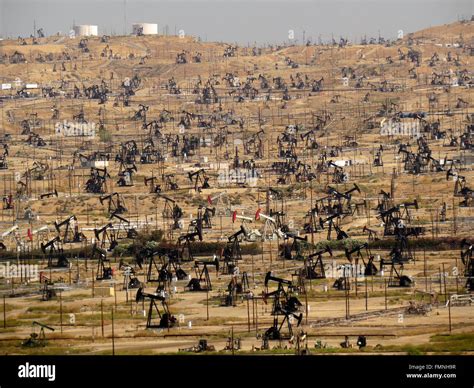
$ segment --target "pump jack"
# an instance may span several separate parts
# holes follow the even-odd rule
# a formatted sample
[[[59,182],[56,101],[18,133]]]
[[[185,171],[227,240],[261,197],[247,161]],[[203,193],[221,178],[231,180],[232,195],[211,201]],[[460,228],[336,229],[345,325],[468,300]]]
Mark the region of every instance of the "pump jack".
[[[299,260],[303,259],[301,243],[309,241],[307,235],[303,238],[291,233],[285,233],[285,240],[293,239],[291,246],[286,242],[280,255],[283,258],[289,260]],[[295,255],[292,254],[293,250],[295,253]]]
[[[171,190],[178,190],[179,188],[178,184],[177,183],[173,178],[174,178],[174,174],[167,174],[162,176],[162,179],[165,185],[165,189],[166,191]]]
[[[48,198],[53,196],[58,197],[58,193],[56,189],[54,191],[46,193],[40,195],[40,199]]]
[[[183,212],[176,202],[176,201],[168,197],[163,194],[158,194],[158,197],[163,198],[165,202],[162,212],[163,218],[168,219],[173,219],[173,229],[181,229],[182,227],[180,221],[183,215]]]
[[[413,258],[412,253],[409,248],[407,235],[402,235],[398,234],[395,243],[395,244],[390,253],[390,260],[381,259],[380,266],[380,270],[384,270],[385,266],[390,266],[390,272],[388,284],[389,287],[410,287],[413,282],[409,276],[403,275],[404,264]]]
[[[136,304],[146,299],[150,299],[150,302],[148,310],[146,328],[170,328],[174,326],[176,322],[176,318],[170,314],[169,308],[165,297],[163,292],[159,294],[155,294],[145,293],[143,288],[141,287],[137,290],[136,299]],[[162,311],[160,311],[157,301],[161,302]],[[154,322],[159,318],[159,323]]]
[[[127,208],[124,205],[124,201],[122,195],[116,192],[113,193],[99,197],[99,200],[102,206],[104,203],[104,201],[108,201],[108,211],[109,215],[113,213],[118,214],[122,214],[127,212]]]
[[[304,272],[306,279],[325,279],[326,277],[324,266],[322,259],[322,255],[327,252],[332,258],[332,250],[328,244],[326,248],[310,254],[305,262]]]
[[[227,287],[227,295],[225,296],[224,303],[225,306],[235,306],[235,303],[237,295],[246,293],[250,290],[247,272],[243,272],[240,282],[239,282],[237,273],[233,275]]]
[[[286,338],[291,339],[293,336],[293,331],[292,318],[297,319],[297,326],[300,325],[303,317],[303,313],[297,314],[297,313],[302,305],[296,297],[291,295],[294,287],[292,281],[272,276],[271,272],[267,272],[265,279],[265,287],[267,291],[263,295],[265,303],[269,297],[273,297],[272,315],[274,316],[272,327],[266,330],[264,337],[266,339],[280,340]],[[268,284],[271,280],[278,284],[277,290],[268,293]],[[286,321],[288,329],[288,334],[282,333],[282,328]],[[280,324],[279,322],[279,316],[284,316]]]
[[[207,177],[204,169],[200,169],[194,172],[189,172],[188,175],[189,180],[193,183],[194,181],[194,190],[199,192],[203,189],[207,189],[211,187],[210,186],[208,182],[209,178]]]
[[[194,242],[196,237],[201,241],[203,240],[202,233],[202,229],[198,226],[195,227],[195,232],[191,232],[184,235],[178,237],[178,248],[180,248],[179,253],[179,257],[184,260],[184,257],[185,249],[188,253],[188,260],[190,261],[194,259],[192,251],[192,246],[191,242]]]
[[[150,177],[145,177],[144,180],[145,186],[149,186],[150,187],[150,191],[149,191],[151,194],[156,193],[161,193],[161,185],[157,184],[155,184],[155,180],[159,179],[158,178],[154,176]]]
[[[69,262],[66,257],[62,249],[59,245],[61,241],[59,235],[45,244],[41,243],[41,248],[43,253],[48,255],[48,268],[54,267],[65,268],[69,267]],[[57,261],[54,265],[53,261],[56,257]]]
[[[12,193],[7,196],[4,196],[2,200],[3,202],[3,210],[9,210],[14,209],[14,201]]]
[[[111,251],[118,245],[118,242],[116,241],[115,234],[112,223],[109,223],[98,229],[94,229],[94,234],[97,241],[100,241],[100,248],[104,249],[105,245],[107,242],[110,244],[108,250]]]
[[[62,243],[76,243],[84,241],[86,239],[85,235],[81,232],[79,232],[79,228],[77,223],[77,219],[75,215],[73,215],[60,222],[54,221],[54,225],[59,235],[61,235],[61,228],[64,227],[66,228],[62,234]]]
[[[123,262],[121,262],[119,266],[119,270],[122,270],[124,278],[123,279],[123,290],[138,288],[139,288],[141,284],[138,278],[136,277],[134,268],[131,266],[127,264],[123,264]]]
[[[110,262],[110,259],[107,258],[107,251],[97,246],[97,244],[94,244],[91,256],[91,259],[98,259],[97,266],[97,271],[96,280],[107,280],[112,279],[113,273]]]
[[[125,230],[126,232],[126,238],[134,239],[137,235],[137,230],[133,227],[130,225],[130,221],[127,219],[119,215],[114,212],[110,215],[109,219],[111,220],[115,218],[119,220],[119,223],[117,227],[116,226],[117,231],[115,234],[115,238],[118,239],[125,238],[120,235],[120,230]]]
[[[378,271],[374,263],[373,264],[374,257],[372,254],[368,245],[368,243],[364,243],[355,247],[350,250],[345,247],[345,255],[351,264],[353,260],[352,254],[357,253],[355,260],[355,264],[357,267],[359,259],[361,259],[365,268],[364,272],[365,276],[372,276],[376,275]],[[363,252],[364,248],[366,253],[367,263],[364,257]]]
[[[110,173],[109,175],[106,168],[102,169],[98,168],[91,168],[90,177],[86,183],[86,191],[89,193],[103,194],[107,191],[106,180],[108,178],[110,178]]]
[[[195,260],[195,269],[196,277],[191,279],[186,287],[190,291],[212,291],[212,285],[209,273],[208,265],[215,266],[217,274],[219,270],[219,261],[217,257],[214,257],[214,260],[202,261],[204,260]],[[198,268],[202,265],[202,269]]]
[[[22,346],[27,347],[42,347],[46,346],[47,342],[46,341],[45,329],[52,331],[54,331],[54,328],[36,321],[33,321],[32,326],[34,327],[39,326],[40,328],[39,335],[35,332],[34,332],[30,334],[30,338],[22,342]]]
[[[230,236],[228,237],[228,241],[222,253],[221,258],[224,261],[222,274],[234,274],[235,270],[236,270],[238,261],[242,260],[242,254],[240,244],[241,239],[240,236],[247,237],[247,231],[242,225],[239,230]]]
[[[50,279],[45,276],[41,273],[40,279],[40,283],[44,284],[43,285],[42,292],[42,296],[41,300],[44,301],[48,301],[56,297],[56,293],[54,289],[49,287],[53,285],[53,284],[50,280]]]
[[[349,237],[346,232],[342,230],[338,224],[341,216],[340,214],[335,214],[326,218],[326,220],[322,220],[320,217],[320,225],[322,229],[324,229],[324,225],[325,223],[329,223],[327,236],[326,240],[331,240],[332,229],[333,230],[334,229],[336,233],[336,236],[337,240],[341,240],[349,238]],[[334,222],[334,219],[338,220],[336,221],[338,222]]]

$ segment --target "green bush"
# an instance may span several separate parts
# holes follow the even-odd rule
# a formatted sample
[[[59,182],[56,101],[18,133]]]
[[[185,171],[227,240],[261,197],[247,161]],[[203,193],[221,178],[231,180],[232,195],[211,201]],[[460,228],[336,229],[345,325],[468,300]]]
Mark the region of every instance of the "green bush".
[[[448,250],[459,249],[461,245],[463,238],[457,237],[445,237],[435,238],[421,237],[419,238],[410,238],[409,243],[410,247],[417,249],[436,250],[436,251],[443,250]],[[370,243],[370,248],[377,249],[390,249],[393,247],[394,239],[392,238],[384,238],[386,239],[375,241]]]

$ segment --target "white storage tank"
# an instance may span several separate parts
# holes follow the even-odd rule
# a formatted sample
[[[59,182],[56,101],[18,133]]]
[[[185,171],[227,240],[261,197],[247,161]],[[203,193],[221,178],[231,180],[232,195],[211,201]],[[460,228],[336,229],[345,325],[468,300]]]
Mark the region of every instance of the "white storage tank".
[[[76,37],[77,36],[98,36],[98,26],[96,25],[77,25],[73,27],[73,29]]]
[[[157,35],[158,33],[158,24],[152,23],[134,23],[132,26],[133,34],[136,35]]]

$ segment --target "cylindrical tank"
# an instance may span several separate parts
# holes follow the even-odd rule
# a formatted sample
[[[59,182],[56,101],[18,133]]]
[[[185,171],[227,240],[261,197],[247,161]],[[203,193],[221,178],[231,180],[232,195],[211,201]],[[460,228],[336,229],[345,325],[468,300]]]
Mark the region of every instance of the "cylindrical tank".
[[[132,26],[134,36],[135,35],[154,35],[158,34],[158,25],[153,23],[134,23]]]
[[[98,34],[98,26],[96,25],[78,25],[73,27],[75,35],[78,36],[97,36]]]

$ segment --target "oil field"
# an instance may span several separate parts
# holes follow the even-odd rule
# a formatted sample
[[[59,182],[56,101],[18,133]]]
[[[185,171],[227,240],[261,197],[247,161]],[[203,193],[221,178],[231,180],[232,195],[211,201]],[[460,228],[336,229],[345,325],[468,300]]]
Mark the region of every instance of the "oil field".
[[[32,36],[0,40],[1,113],[0,132],[0,284],[1,299],[0,355],[106,355],[197,354],[472,354],[474,350],[474,239],[472,232],[474,217],[474,20],[464,20],[409,33],[400,31],[398,39],[367,36],[355,43],[338,36],[327,42],[253,46],[208,42],[178,33],[174,36],[160,34],[153,23],[134,23],[132,36],[99,35],[96,26],[76,25],[69,35],[46,35],[40,25]]]

